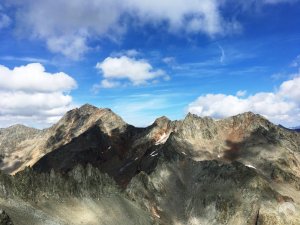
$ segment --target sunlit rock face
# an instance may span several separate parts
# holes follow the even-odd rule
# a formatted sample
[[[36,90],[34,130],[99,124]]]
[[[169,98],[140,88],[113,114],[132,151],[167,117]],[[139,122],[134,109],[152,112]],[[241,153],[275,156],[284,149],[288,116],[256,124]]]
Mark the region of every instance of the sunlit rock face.
[[[188,114],[182,121],[172,121],[165,117],[160,117],[149,127],[137,128],[124,122],[121,118],[109,109],[99,109],[89,104],[68,112],[58,123],[45,130],[32,129],[20,125],[0,130],[0,166],[2,171],[0,175],[0,205],[15,224],[159,224],[164,225],[243,224],[300,224],[300,133],[273,124],[261,116],[250,112],[220,120]]]

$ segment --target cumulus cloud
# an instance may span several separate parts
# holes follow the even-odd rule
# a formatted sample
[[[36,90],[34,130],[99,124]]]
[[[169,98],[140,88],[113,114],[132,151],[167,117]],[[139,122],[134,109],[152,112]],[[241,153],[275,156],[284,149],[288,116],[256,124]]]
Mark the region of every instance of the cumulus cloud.
[[[300,73],[295,75],[293,79],[283,82],[280,86],[277,91],[271,92],[262,92],[247,96],[239,95],[239,91],[236,95],[214,94],[209,94],[201,96],[195,101],[189,104],[188,111],[201,116],[210,116],[216,118],[222,118],[249,111],[261,114],[275,123],[289,126],[300,125]]]
[[[38,63],[34,63],[23,66],[17,67],[10,69],[0,64],[0,127],[11,125],[17,123],[23,123],[36,126],[44,127],[54,122],[64,114],[68,110],[72,107],[72,98],[69,93],[72,89],[76,88],[76,84],[75,80],[65,73],[48,73],[42,65]]]
[[[282,83],[279,90],[278,94],[283,98],[291,99],[292,100],[298,103],[300,103],[300,71],[298,76],[297,73],[292,80],[289,80]]]
[[[62,72],[53,74],[45,72],[45,68],[41,64],[37,63],[32,63],[25,66],[16,67],[11,70],[4,66],[0,65],[0,89],[5,90],[19,91],[30,92],[56,92],[67,91],[72,89],[76,87],[76,83],[71,77],[66,74]]]
[[[108,57],[102,62],[97,63],[96,68],[102,72],[104,78],[101,83],[102,88],[110,88],[115,87],[121,84],[119,81],[129,80],[133,85],[141,85],[160,77],[168,79],[167,75],[164,71],[159,69],[155,70],[150,63],[143,59],[139,59],[131,58],[127,56],[123,56],[119,57]]]

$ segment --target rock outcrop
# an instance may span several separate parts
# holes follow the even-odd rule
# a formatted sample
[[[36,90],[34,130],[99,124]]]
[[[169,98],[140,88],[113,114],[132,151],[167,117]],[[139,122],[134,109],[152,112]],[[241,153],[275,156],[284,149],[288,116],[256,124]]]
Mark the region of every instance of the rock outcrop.
[[[0,225],[13,225],[13,223],[10,218],[4,210],[0,209]]]
[[[137,176],[133,178],[127,188],[127,192],[130,198],[137,202],[148,211],[162,224],[208,224],[212,225],[227,224],[269,224],[270,220],[264,218],[272,217],[273,224],[281,225],[286,224],[296,224],[300,223],[300,208],[291,198],[281,195],[273,189],[266,178],[262,176],[254,169],[237,162],[229,163],[222,163],[218,161],[206,161],[196,162],[192,160],[184,158],[180,160],[168,161],[162,159],[154,172],[149,175],[145,173],[141,173]],[[289,207],[293,210],[289,214],[289,209],[284,207]]]

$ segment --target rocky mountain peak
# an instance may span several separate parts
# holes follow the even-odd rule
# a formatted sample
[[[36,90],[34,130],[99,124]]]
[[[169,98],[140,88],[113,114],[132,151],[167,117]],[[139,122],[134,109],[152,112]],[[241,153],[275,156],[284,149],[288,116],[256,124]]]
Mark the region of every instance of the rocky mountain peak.
[[[206,117],[208,116],[202,117],[195,114],[193,114],[189,112],[186,116],[183,121],[184,124],[195,123],[213,123],[214,121],[215,120],[211,117]]]
[[[41,131],[37,129],[28,127],[23,125],[18,124],[9,127],[0,129],[0,153],[4,154],[16,149],[14,149],[19,143],[28,139],[31,139],[35,137],[39,134],[41,133]]]
[[[153,124],[157,126],[162,127],[170,123],[171,121],[170,119],[165,116],[164,116],[157,118],[154,122]]]
[[[72,132],[78,130],[82,133],[80,130],[83,129],[85,130],[90,127],[96,124],[100,124],[100,123],[107,127],[109,129],[113,129],[117,127],[122,127],[126,126],[126,124],[122,119],[121,117],[120,117],[111,110],[106,108],[98,108],[94,106],[89,104],[85,104],[79,108],[74,109],[66,113],[62,118],[57,124],[55,124],[53,128],[62,126],[64,127],[68,127],[71,129],[73,129]]]
[[[222,120],[222,121],[226,121],[233,124],[233,125],[248,124],[267,126],[270,126],[272,123],[264,117],[262,115],[256,114],[252,112],[246,112],[234,116],[223,119]]]
[[[10,126],[6,128],[1,128],[0,131],[5,132],[3,131],[8,132],[21,132],[19,131],[23,132],[34,131],[38,132],[40,130],[33,128],[20,124],[16,124],[11,126]]]
[[[99,109],[95,106],[89,104],[86,104],[82,105],[79,109],[79,111],[86,114],[90,114],[96,111],[97,110]]]
[[[213,132],[215,132],[215,120],[210,117],[201,117],[191,113],[188,113],[185,118],[179,126],[177,130],[181,137],[182,138],[184,138],[188,140],[191,138],[196,138],[199,134],[204,132],[205,133],[214,130]]]

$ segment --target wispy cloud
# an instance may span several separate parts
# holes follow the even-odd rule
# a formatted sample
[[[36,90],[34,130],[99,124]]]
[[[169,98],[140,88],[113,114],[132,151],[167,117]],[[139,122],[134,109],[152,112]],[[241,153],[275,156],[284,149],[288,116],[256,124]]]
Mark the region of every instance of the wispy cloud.
[[[222,46],[218,44],[218,46],[221,52],[220,59],[220,63],[223,64],[224,64],[225,58],[225,52]]]
[[[182,101],[178,101],[185,93],[172,93],[171,94],[169,90],[168,93],[161,92],[155,93],[149,93],[129,95],[125,97],[113,98],[110,106],[113,110],[124,118],[125,121],[131,124],[142,127],[147,126],[154,122],[157,117],[163,116],[167,116],[171,119],[181,119],[176,117],[176,116],[185,114],[183,109],[187,103]],[[173,100],[176,99],[176,101]]]
[[[35,62],[45,64],[51,64],[52,62],[50,60],[41,58],[29,57],[24,57],[8,56],[1,56],[0,59],[2,60],[11,61],[15,61],[30,62],[28,63],[33,62]]]
[[[290,66],[293,67],[300,67],[300,55],[299,55],[292,61]]]

